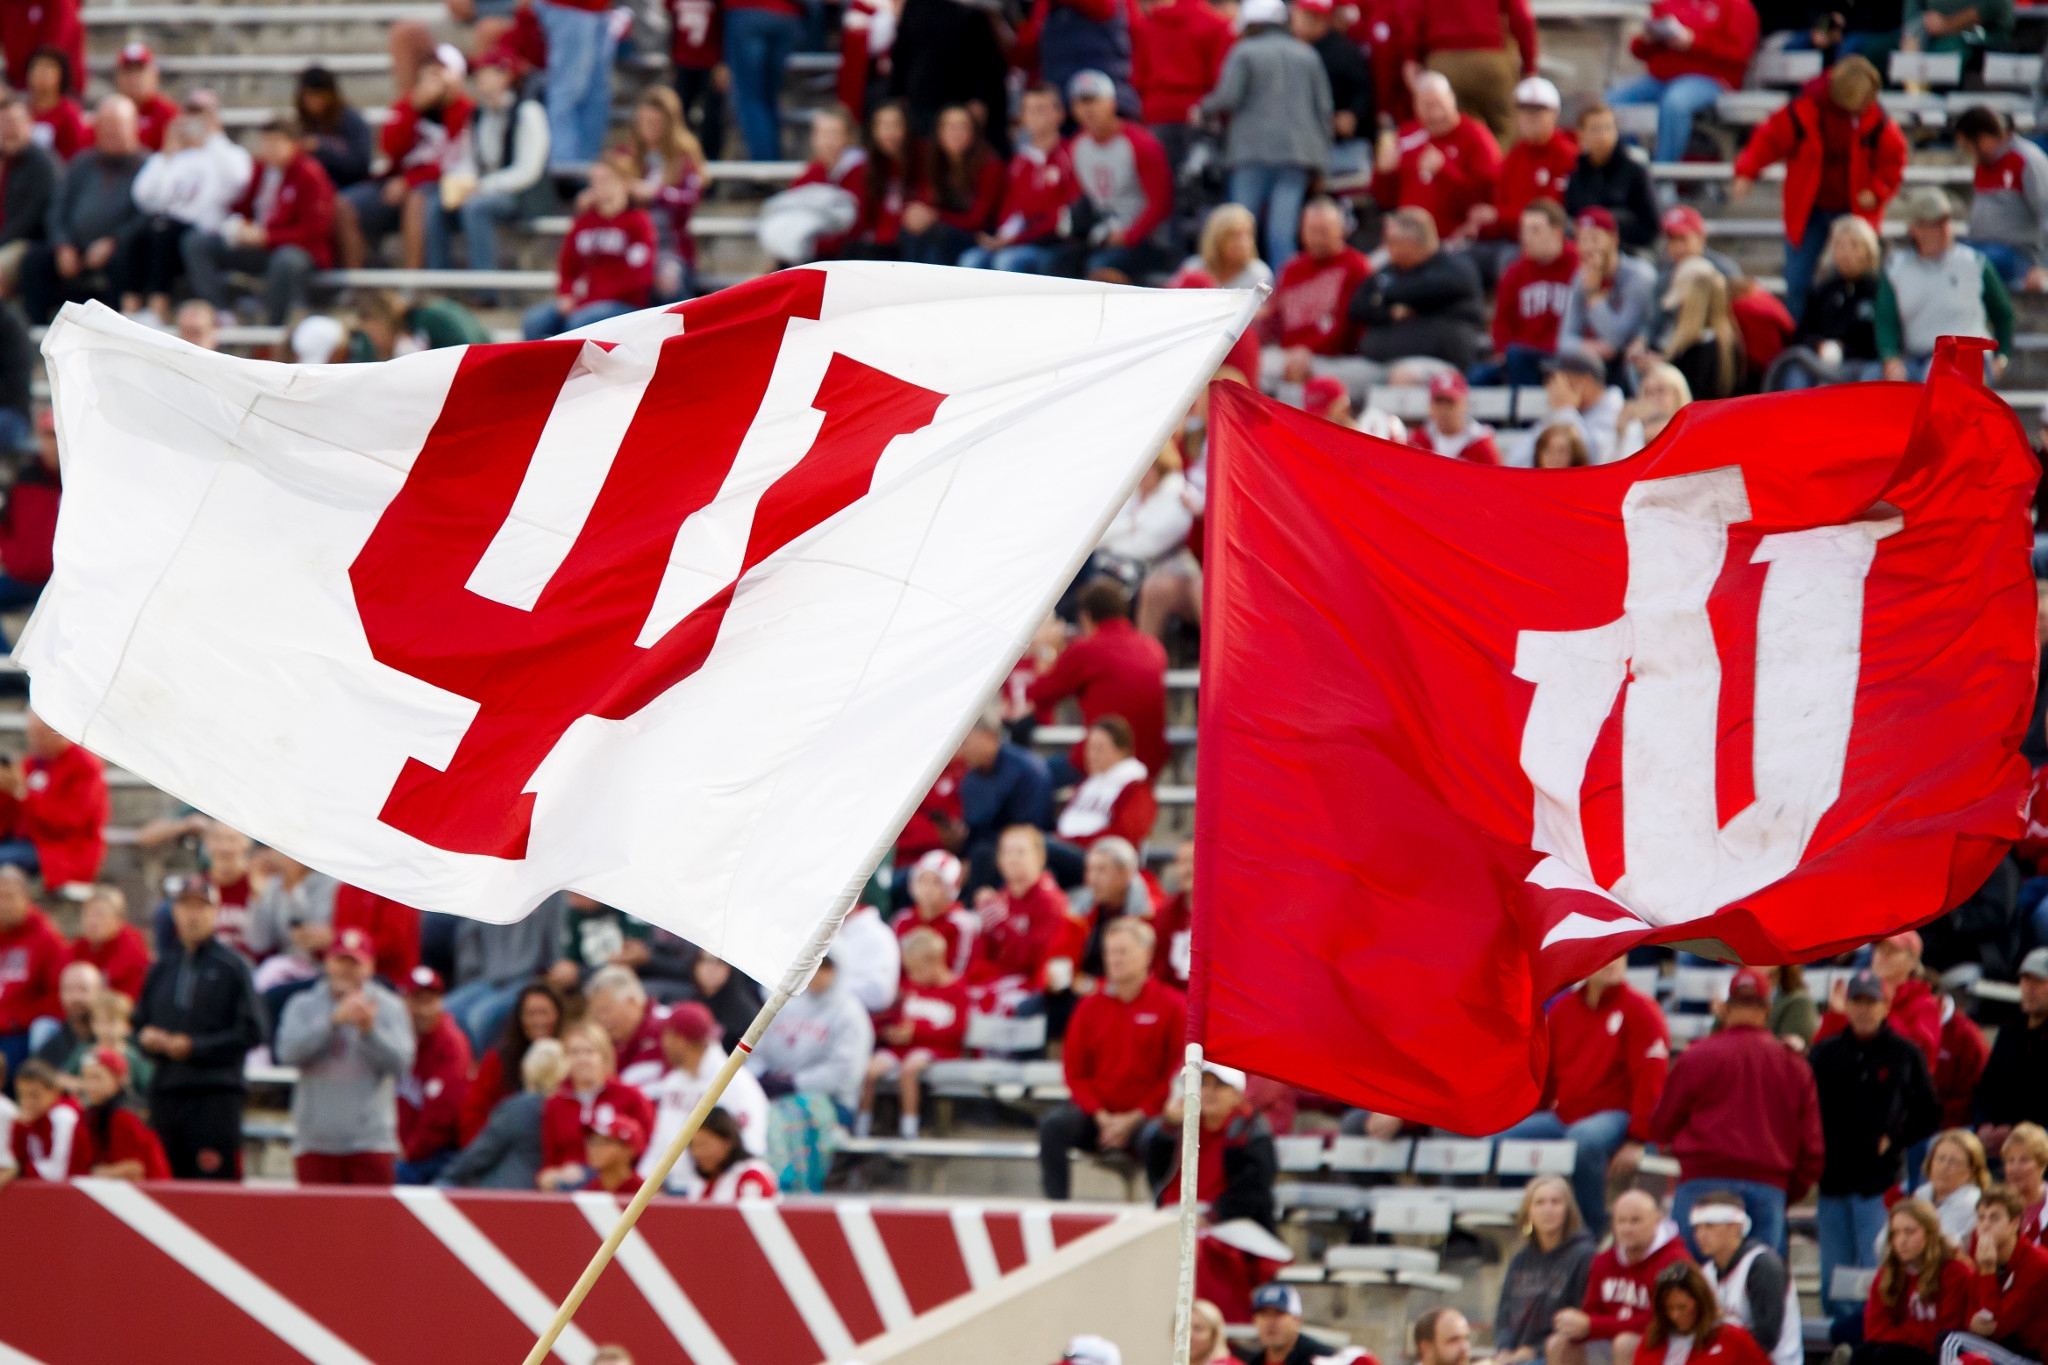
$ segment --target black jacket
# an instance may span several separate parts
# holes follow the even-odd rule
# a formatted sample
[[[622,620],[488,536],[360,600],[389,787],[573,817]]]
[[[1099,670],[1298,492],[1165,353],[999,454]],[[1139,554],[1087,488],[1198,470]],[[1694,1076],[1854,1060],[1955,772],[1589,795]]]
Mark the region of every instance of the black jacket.
[[[1270,1126],[1263,1115],[1254,1113],[1235,1115],[1220,1134],[1203,1134],[1204,1146],[1220,1143],[1226,1186],[1212,1203],[1209,1217],[1214,1224],[1247,1218],[1272,1231],[1275,1221],[1274,1186],[1277,1173],[1277,1153]],[[1147,1154],[1147,1167],[1157,1195],[1179,1186],[1181,1126],[1177,1123],[1158,1125],[1151,1140],[1159,1145]]]
[[[1313,46],[1322,61],[1331,88],[1334,112],[1350,111],[1356,120],[1353,138],[1371,138],[1375,129],[1375,87],[1372,69],[1359,44],[1334,28]]]
[[[2006,1125],[2027,1122],[2048,1124],[2048,1024],[2029,1028],[2023,1015],[2001,1027],[1974,1096],[1979,1122]]]
[[[908,0],[901,8],[897,36],[891,50],[891,93],[906,100],[912,111],[913,134],[927,135],[939,111],[948,106],[978,101],[993,111],[1007,107],[1006,81],[1008,68],[990,10],[952,0]],[[984,133],[1000,156],[1008,157],[1009,143],[1006,122],[998,117]]]
[[[1598,1247],[1594,1236],[1583,1228],[1549,1251],[1542,1250],[1532,1237],[1513,1257],[1506,1270],[1497,1307],[1493,1338],[1495,1349],[1503,1353],[1524,1346],[1540,1350],[1552,1331],[1552,1320],[1558,1309],[1579,1307],[1584,1300],[1590,1264]]]
[[[1465,252],[1439,251],[1411,270],[1401,270],[1390,265],[1365,280],[1352,295],[1348,311],[1349,321],[1367,327],[1384,327],[1394,322],[1391,309],[1405,305],[1413,318],[1449,320],[1483,328],[1486,320],[1483,289],[1476,267]]]
[[[244,1061],[247,1052],[265,1041],[264,1013],[246,960],[216,939],[210,939],[194,952],[178,951],[154,962],[145,980],[132,1020],[136,1033],[149,1026],[192,1037],[193,1051],[181,1061],[159,1056],[151,1093],[200,1090],[245,1090]]]
[[[326,172],[334,187],[340,189],[364,180],[369,175],[374,149],[371,130],[361,114],[352,108],[344,107],[339,112],[335,129],[331,131],[314,131],[315,145],[312,154]]]
[[[1299,1336],[1293,1349],[1284,1357],[1282,1365],[1313,1365],[1318,1358],[1329,1355],[1336,1349],[1304,1334]],[[1250,1365],[1264,1365],[1266,1357],[1263,1347],[1254,1342],[1235,1348],[1235,1358]]]
[[[1900,1182],[1906,1149],[1938,1130],[1943,1109],[1933,1090],[1926,1060],[1920,1050],[1885,1024],[1866,1042],[1849,1029],[1813,1046],[1810,1056],[1818,1092],[1826,1155],[1819,1191],[1828,1196],[1875,1196]],[[1889,1144],[1880,1153],[1879,1140],[1889,1138]]]
[[[16,156],[0,163],[0,176],[4,176],[4,190],[0,190],[0,247],[16,241],[38,242],[45,239],[47,232],[46,219],[55,191],[59,173],[55,158],[48,150],[32,144]]]
[[[1604,165],[1595,165],[1587,154],[1580,155],[1567,183],[1564,199],[1565,211],[1574,218],[1588,207],[1604,207],[1615,217],[1622,242],[1628,247],[1649,248],[1659,235],[1659,215],[1647,169],[1619,146]]]
[[[1874,329],[1878,290],[1877,278],[1874,273],[1852,281],[1831,273],[1811,286],[1802,319],[1792,339],[1793,343],[1811,347],[1829,339],[1841,345],[1845,360],[1879,360]]]

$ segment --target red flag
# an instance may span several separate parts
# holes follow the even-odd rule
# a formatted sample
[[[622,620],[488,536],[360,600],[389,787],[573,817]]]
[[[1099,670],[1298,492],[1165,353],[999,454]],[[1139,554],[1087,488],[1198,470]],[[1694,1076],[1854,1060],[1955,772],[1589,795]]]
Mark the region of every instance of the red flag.
[[[1976,378],[1984,347],[1945,340],[1928,384],[1850,387],[1686,407],[1648,451],[1615,465],[1565,471],[1484,468],[1374,441],[1224,384],[1215,387],[1204,630],[1192,1028],[1214,1059],[1457,1132],[1496,1132],[1535,1107],[1548,1066],[1542,1004],[1551,994],[1638,943],[1674,943],[1750,962],[1802,961],[1926,921],[1973,892],[2019,832],[2028,768],[2016,753],[2029,715],[2036,658],[2027,505],[2040,474],[2014,413]]]

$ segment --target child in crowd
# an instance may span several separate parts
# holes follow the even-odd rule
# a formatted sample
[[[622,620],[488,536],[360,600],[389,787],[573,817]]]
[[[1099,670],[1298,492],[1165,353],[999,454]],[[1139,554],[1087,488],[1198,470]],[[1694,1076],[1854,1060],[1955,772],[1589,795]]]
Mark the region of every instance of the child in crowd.
[[[589,206],[574,219],[558,258],[559,298],[530,309],[524,317],[524,335],[529,341],[549,337],[648,306],[655,279],[657,235],[648,213],[630,203],[630,187],[638,179],[638,169],[627,156],[612,154],[592,163],[589,175]]]
[[[894,1008],[878,1026],[878,1037],[884,1045],[875,1049],[868,1068],[854,1125],[857,1137],[871,1132],[874,1089],[879,1080],[891,1077],[898,1079],[900,1107],[899,1136],[916,1139],[920,1125],[921,1076],[933,1061],[959,1057],[968,1021],[967,986],[948,965],[948,946],[942,934],[929,928],[917,928],[901,940],[905,983]]]
[[[638,1193],[642,1182],[635,1167],[646,1145],[646,1128],[635,1118],[606,1109],[600,1111],[585,1130],[585,1152],[589,1176],[581,1187],[630,1197]]]
[[[131,1016],[134,1006],[128,997],[113,990],[99,992],[92,1005],[92,1026],[96,1049],[111,1051],[126,1060],[125,1087],[138,1096],[147,1094],[154,1067],[154,1061],[136,1046],[132,1038]]]
[[[81,1069],[82,1094],[85,1103],[83,1129],[92,1154],[91,1173],[97,1177],[132,1180],[169,1180],[170,1172],[165,1152],[157,1136],[125,1101],[130,1069],[125,1055],[112,1048],[100,1048],[89,1054]]]
[[[91,1139],[83,1130],[83,1113],[78,1103],[63,1092],[57,1071],[42,1060],[32,1060],[22,1065],[15,1082],[18,1111],[13,1122],[10,1147],[15,1171],[0,1174],[0,1183],[16,1178],[58,1181],[91,1173],[93,1156]]]

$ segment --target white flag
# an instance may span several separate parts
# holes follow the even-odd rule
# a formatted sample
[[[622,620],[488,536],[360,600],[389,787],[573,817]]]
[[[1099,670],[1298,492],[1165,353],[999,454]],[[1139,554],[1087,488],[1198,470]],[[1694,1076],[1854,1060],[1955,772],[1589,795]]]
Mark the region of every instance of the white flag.
[[[776,979],[889,843],[974,708],[990,693],[1253,310],[1252,294],[1153,290],[895,264],[835,264],[772,275],[672,310],[636,313],[551,342],[436,350],[377,365],[293,367],[208,354],[95,306],[67,308],[46,340],[66,482],[54,572],[19,648],[37,712],[64,735],[262,841],[336,877],[412,905],[505,922],[568,887],[681,934],[760,979]]]

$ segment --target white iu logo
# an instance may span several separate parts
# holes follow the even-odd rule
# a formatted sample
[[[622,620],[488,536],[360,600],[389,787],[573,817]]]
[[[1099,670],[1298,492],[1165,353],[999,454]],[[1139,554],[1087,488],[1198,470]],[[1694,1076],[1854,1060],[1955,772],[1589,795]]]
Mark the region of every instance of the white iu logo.
[[[1522,739],[1521,765],[1535,788],[1533,848],[1547,855],[1527,877],[1536,886],[1592,892],[1631,914],[1620,923],[1572,913],[1550,932],[1543,944],[1696,920],[1785,876],[1796,867],[1819,820],[1839,796],[1858,686],[1864,585],[1879,540],[1901,529],[1898,510],[1881,504],[1855,523],[1763,536],[1751,562],[1768,564],[1756,625],[1753,803],[1722,826],[1716,806],[1716,757],[1721,665],[1706,606],[1727,554],[1728,527],[1751,517],[1741,469],[1734,466],[1635,484],[1622,507],[1629,565],[1623,615],[1603,626],[1573,631],[1521,631],[1514,674],[1537,685]],[[1581,819],[1580,797],[1588,760],[1625,680],[1629,683],[1622,723],[1623,843],[1626,873],[1608,889],[1593,880]]]

